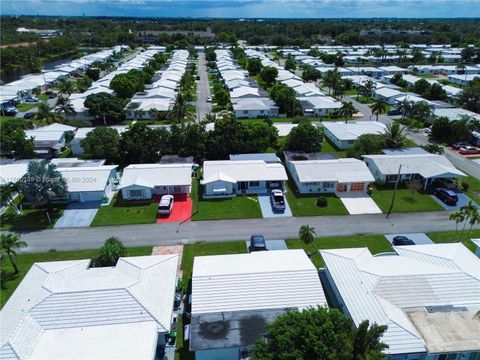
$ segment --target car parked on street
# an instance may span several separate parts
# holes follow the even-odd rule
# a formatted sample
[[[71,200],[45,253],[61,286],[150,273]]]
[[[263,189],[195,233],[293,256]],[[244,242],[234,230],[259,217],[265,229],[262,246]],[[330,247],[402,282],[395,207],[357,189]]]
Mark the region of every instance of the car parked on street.
[[[387,115],[392,116],[401,115],[401,111],[399,109],[393,108],[395,109],[390,109],[387,113]]]
[[[415,244],[412,240],[405,236],[395,236],[392,241],[393,245],[398,246],[415,245]]]
[[[463,147],[469,146],[469,144],[468,143],[463,141],[458,141],[460,142],[456,142],[452,144],[452,148],[458,150],[462,148]]]
[[[207,97],[206,101],[208,102],[212,102],[212,98],[211,97]]]
[[[1,110],[2,115],[5,116],[15,116],[18,112],[18,110],[14,107],[6,107]]]
[[[270,197],[272,208],[275,211],[280,212],[284,212],[286,208],[285,202],[285,198],[283,192],[279,189],[275,189],[271,191]]]
[[[23,118],[26,119],[33,119],[35,117],[36,113],[34,112],[28,112],[24,114]]]
[[[268,251],[265,240],[263,236],[264,235],[260,235],[256,234],[258,235],[252,235],[250,238],[250,243],[249,250],[250,252],[257,251]]]
[[[458,201],[458,197],[457,195],[453,190],[445,188],[438,188],[434,190],[434,195],[447,205],[451,205],[452,206],[456,205]]]
[[[462,154],[468,155],[469,154],[480,154],[480,148],[475,147],[471,146],[465,146],[460,148],[459,152]]]
[[[36,103],[40,100],[37,97],[33,96],[27,96],[24,100],[24,102],[29,103]]]
[[[161,215],[167,215],[171,214],[174,204],[174,197],[171,195],[163,195],[159,203],[158,210],[158,214]]]

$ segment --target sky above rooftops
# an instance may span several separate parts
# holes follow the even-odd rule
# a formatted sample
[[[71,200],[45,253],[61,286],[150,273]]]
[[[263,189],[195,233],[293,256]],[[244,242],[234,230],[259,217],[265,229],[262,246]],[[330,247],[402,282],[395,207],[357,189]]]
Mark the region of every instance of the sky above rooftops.
[[[479,0],[227,0],[199,0],[195,1],[173,0],[1,0],[0,14],[5,15],[101,16],[169,17],[260,18],[364,18],[381,17],[414,18],[432,18],[480,17]]]

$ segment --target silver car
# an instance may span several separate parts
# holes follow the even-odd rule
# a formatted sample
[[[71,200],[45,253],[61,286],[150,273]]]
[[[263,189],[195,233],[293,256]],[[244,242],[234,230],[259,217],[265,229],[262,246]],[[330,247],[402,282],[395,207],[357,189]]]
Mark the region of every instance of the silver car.
[[[285,202],[285,198],[283,193],[282,190],[276,189],[271,191],[270,200],[271,198],[272,210],[280,212],[284,212],[286,208]]]
[[[163,195],[159,203],[158,210],[158,214],[161,215],[167,215],[171,214],[173,208],[174,202],[174,197],[171,195]]]

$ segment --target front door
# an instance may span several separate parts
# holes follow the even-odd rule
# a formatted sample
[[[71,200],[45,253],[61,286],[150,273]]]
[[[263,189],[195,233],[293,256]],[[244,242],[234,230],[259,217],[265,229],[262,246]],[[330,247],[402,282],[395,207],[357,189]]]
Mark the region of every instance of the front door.
[[[337,186],[337,192],[345,192],[346,188],[346,187],[344,183],[338,183]]]
[[[238,186],[239,191],[246,190],[248,189],[248,182],[240,182],[239,181]]]

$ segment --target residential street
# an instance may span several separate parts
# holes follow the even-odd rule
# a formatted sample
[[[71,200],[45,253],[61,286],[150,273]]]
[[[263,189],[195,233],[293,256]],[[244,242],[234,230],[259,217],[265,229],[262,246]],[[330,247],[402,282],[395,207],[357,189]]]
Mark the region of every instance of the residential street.
[[[342,216],[333,216],[278,218],[189,222],[181,225],[173,223],[115,226],[43,230],[22,233],[22,238],[30,246],[24,251],[31,252],[41,252],[53,250],[60,251],[99,248],[109,236],[118,236],[127,247],[181,244],[197,242],[215,242],[247,239],[254,233],[262,234],[268,239],[283,239],[297,237],[299,227],[308,224],[314,227],[318,236],[335,236],[365,234],[414,233],[421,232],[455,230],[455,223],[449,220],[450,212],[435,212],[392,214],[387,220],[385,214]]]
[[[200,78],[197,83],[197,91],[196,106],[197,122],[203,120],[206,114],[210,113],[212,110],[212,104],[206,101],[211,95],[210,91],[210,87],[208,77],[206,70],[206,66],[205,53],[200,52],[198,55],[198,74]]]

